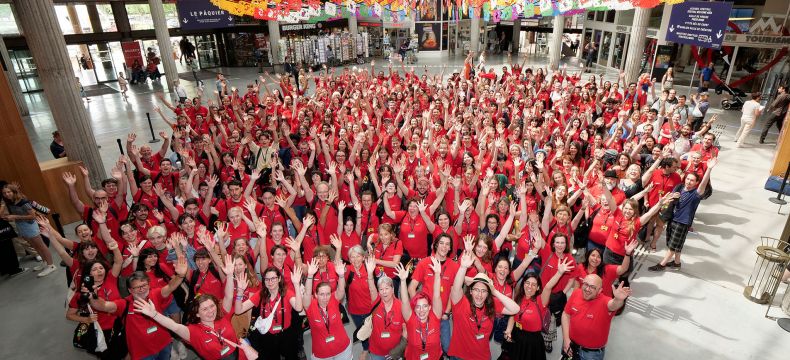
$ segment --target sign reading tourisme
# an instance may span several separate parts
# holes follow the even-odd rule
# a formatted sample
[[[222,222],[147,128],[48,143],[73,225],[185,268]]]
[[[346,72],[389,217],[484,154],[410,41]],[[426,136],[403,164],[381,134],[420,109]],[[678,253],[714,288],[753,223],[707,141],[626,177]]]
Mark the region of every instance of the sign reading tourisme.
[[[179,0],[177,5],[181,29],[188,30],[208,29],[230,27],[234,26],[234,20],[230,13],[217,7],[208,0]]]
[[[732,6],[731,2],[714,1],[714,2],[688,1],[673,5],[668,29],[666,35],[666,41],[700,46],[701,47],[720,50]]]

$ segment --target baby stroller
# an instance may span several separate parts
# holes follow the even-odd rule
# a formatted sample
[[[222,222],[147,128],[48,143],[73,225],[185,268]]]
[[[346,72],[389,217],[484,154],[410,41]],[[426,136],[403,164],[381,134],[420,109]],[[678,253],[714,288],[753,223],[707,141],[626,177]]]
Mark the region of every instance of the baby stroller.
[[[744,102],[741,97],[747,95],[741,90],[736,88],[736,89],[731,88],[723,82],[718,86],[716,87],[715,92],[720,95],[722,92],[726,92],[732,97],[729,99],[725,99],[721,100],[722,109],[727,110],[739,110],[743,108]]]

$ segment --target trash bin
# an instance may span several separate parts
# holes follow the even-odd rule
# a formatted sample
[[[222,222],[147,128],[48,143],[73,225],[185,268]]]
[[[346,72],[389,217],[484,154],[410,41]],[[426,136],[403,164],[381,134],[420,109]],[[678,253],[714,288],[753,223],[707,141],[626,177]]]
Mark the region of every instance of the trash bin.
[[[758,256],[752,272],[743,293],[745,297],[751,301],[761,304],[766,304],[772,301],[781,282],[781,278],[785,268],[790,258],[788,254],[790,247],[787,242],[772,238],[766,237],[761,237],[761,244],[757,247],[756,252]]]
[[[785,292],[781,302],[781,308],[784,312],[785,314],[790,315],[790,286],[786,286],[785,288]]]

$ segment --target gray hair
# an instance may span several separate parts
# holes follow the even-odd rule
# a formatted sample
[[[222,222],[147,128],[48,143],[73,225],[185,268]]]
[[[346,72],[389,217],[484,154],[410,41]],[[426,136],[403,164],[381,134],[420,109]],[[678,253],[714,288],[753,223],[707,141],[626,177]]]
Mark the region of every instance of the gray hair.
[[[392,279],[390,277],[386,276],[382,276],[378,278],[377,284],[377,288],[379,289],[384,285],[388,285],[393,288],[394,288],[394,284]]]
[[[352,253],[357,253],[358,255],[365,256],[366,254],[365,250],[363,249],[361,245],[355,245],[349,249],[348,253],[349,255]]]

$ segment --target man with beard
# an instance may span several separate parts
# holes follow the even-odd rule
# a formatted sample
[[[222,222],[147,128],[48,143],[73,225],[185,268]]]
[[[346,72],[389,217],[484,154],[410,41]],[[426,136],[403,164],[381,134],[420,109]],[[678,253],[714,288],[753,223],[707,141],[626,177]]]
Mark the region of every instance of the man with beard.
[[[185,258],[181,257],[175,264],[175,274],[165,287],[151,289],[149,277],[145,272],[139,271],[132,274],[128,281],[129,289],[131,294],[127,298],[110,301],[106,301],[100,298],[90,300],[90,305],[94,310],[108,313],[118,316],[125,317],[126,341],[131,359],[170,359],[172,337],[168,331],[152,319],[134,311],[134,301],[152,302],[159,313],[163,312],[173,300],[171,295],[182,282],[187,271],[187,263]]]

